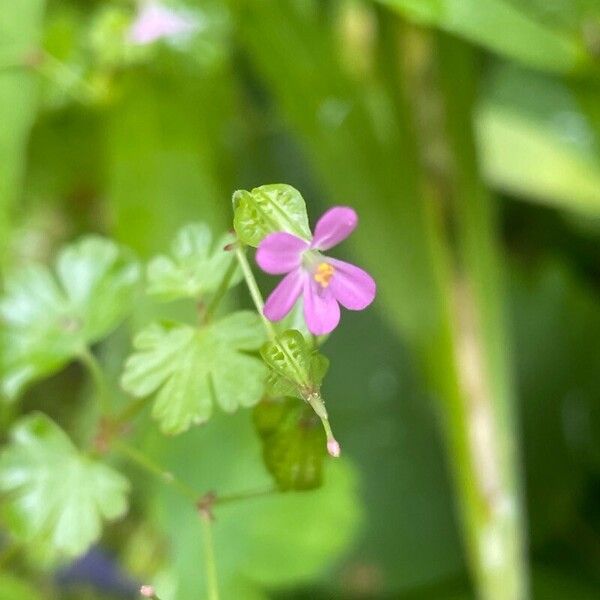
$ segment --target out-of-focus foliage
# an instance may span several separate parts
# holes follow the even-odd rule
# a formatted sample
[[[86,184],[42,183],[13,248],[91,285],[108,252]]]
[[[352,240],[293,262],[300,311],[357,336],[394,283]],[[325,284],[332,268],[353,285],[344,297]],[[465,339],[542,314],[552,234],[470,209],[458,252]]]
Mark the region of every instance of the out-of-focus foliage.
[[[130,255],[111,241],[91,236],[65,248],[56,259],[56,277],[45,267],[34,265],[18,269],[7,277],[5,284],[6,296],[0,301],[0,313],[4,324],[0,354],[2,392],[13,399],[26,385],[39,378],[54,372],[79,355],[90,345],[108,334],[131,309],[140,275],[139,266]]]
[[[506,281],[507,327],[494,317],[492,325],[509,332],[514,381],[509,368],[495,370],[491,388],[513,390],[519,423],[510,442],[522,449],[518,464],[528,513],[520,529],[527,540],[533,597],[576,600],[597,597],[600,529],[599,239],[600,187],[600,5],[597,0],[171,0],[165,4],[192,13],[201,25],[194,36],[136,47],[127,36],[139,7],[131,0],[19,0],[0,10],[0,266],[3,272],[0,336],[2,396],[23,396],[20,403],[0,402],[0,600],[44,599],[105,600],[122,597],[103,568],[72,566],[88,583],[69,590],[49,564],[38,561],[56,531],[52,554],[78,554],[96,542],[135,583],[155,582],[162,600],[203,598],[206,582],[201,524],[194,509],[169,483],[170,472],[200,495],[213,491],[224,498],[250,493],[251,499],[216,504],[212,526],[222,600],[360,598],[452,599],[477,597],[459,493],[461,469],[447,470],[456,453],[442,433],[476,413],[464,394],[448,395],[473,373],[468,335],[454,336],[456,299],[469,330],[473,295],[458,296],[481,276]],[[277,326],[277,333],[294,331],[304,372],[289,374],[276,351],[268,354],[270,377],[259,356],[265,338],[258,317],[226,309],[251,307],[241,285],[204,324],[205,311],[234,254],[218,252],[235,237],[230,229],[252,247],[268,232],[283,228],[308,239],[315,217],[334,203],[354,206],[361,222],[339,256],[350,255],[377,277],[379,296],[370,313],[348,315],[323,348],[328,364],[303,327],[301,310]],[[89,345],[105,368],[116,413],[137,396],[135,418],[123,429],[93,431],[97,394],[74,361]],[[339,465],[324,455],[323,430],[305,403],[300,389],[321,389],[343,454]],[[119,436],[160,466],[158,478],[108,452],[110,436]],[[113,237],[146,261],[146,296],[138,296],[139,263],[119,245],[92,237],[60,253],[59,247],[89,232]],[[458,39],[469,43],[473,81],[439,48],[455,48]],[[494,285],[474,301],[476,315],[495,314],[504,292]],[[493,217],[470,226],[459,208],[482,196]],[[125,476],[132,482],[128,515],[100,531],[99,523],[124,511]],[[452,123],[463,123],[464,143],[448,143]],[[472,169],[466,182],[456,178],[457,165]],[[490,239],[502,260],[487,262]],[[497,350],[489,334],[482,353]],[[478,465],[489,466],[485,443]],[[21,443],[34,422],[43,424]],[[265,382],[272,399],[261,402]],[[38,550],[21,539],[41,540]],[[272,281],[258,280],[266,295]]]

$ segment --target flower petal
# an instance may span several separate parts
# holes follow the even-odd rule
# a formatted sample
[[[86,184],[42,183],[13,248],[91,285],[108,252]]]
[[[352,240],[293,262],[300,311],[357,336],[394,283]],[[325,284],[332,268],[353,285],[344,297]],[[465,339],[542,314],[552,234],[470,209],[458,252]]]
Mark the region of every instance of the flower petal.
[[[287,315],[293,307],[296,301],[301,294],[304,280],[306,279],[305,274],[301,269],[295,269],[286,275],[280,282],[267,299],[262,313],[271,321],[278,321]]]
[[[349,263],[335,259],[327,258],[327,262],[333,266],[335,270],[329,284],[329,289],[336,300],[346,308],[352,310],[361,310],[367,307],[374,300],[376,293],[376,284],[372,277],[363,270]]]
[[[324,213],[316,224],[314,236],[311,247],[320,250],[326,250],[336,245],[348,237],[356,227],[358,220],[356,212],[351,208],[343,206],[338,206],[330,209]]]
[[[330,291],[321,287],[310,277],[306,277],[304,283],[303,299],[304,303],[304,314],[306,323],[310,332],[315,335],[324,335],[330,333],[338,325],[340,318],[340,309],[338,303]]]
[[[268,235],[261,241],[256,254],[256,262],[262,270],[270,274],[282,274],[290,272],[300,266],[302,256],[302,252],[308,248],[308,243],[304,240],[286,232],[276,232]]]

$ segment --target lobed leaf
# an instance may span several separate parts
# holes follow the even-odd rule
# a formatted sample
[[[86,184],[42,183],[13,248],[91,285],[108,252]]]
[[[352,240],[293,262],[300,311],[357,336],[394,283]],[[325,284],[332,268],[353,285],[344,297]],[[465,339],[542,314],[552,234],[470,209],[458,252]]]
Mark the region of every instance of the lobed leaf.
[[[0,347],[0,389],[8,398],[15,398],[31,382],[56,371],[73,358],[86,346],[99,340],[107,334],[132,310],[140,274],[140,268],[127,251],[113,242],[97,236],[88,236],[65,248],[59,253],[53,274],[47,267],[34,264],[15,272],[7,278],[4,297],[0,299],[0,321],[4,325]]]
[[[103,521],[116,519],[126,512],[129,483],[123,476],[109,467],[78,452],[64,431],[48,417],[39,412],[19,420],[12,430],[10,443],[0,455],[0,494],[6,495],[2,511],[5,522],[13,534],[51,556],[62,555],[73,557],[83,554],[100,536]]]
[[[225,246],[235,241],[235,235],[228,233],[223,235],[214,242],[210,227],[204,223],[192,223],[180,229],[171,247],[171,256],[157,256],[149,263],[147,271],[148,285],[147,292],[164,300],[173,300],[181,298],[198,298],[208,293],[215,292],[235,257],[230,253],[224,250]],[[241,272],[237,269],[230,282],[229,288],[241,281]]]
[[[267,372],[263,362],[245,352],[257,350],[264,341],[264,332],[260,320],[256,314],[249,311],[239,311],[199,329],[183,324],[168,324],[154,323],[139,333],[134,340],[135,353],[127,360],[121,383],[125,390],[139,398],[156,394],[152,415],[160,424],[161,430],[167,434],[178,434],[187,430],[191,425],[204,423],[211,417],[214,403],[218,404],[226,412],[233,412],[240,406],[249,407],[257,403],[263,394]]]
[[[304,239],[308,240],[312,239],[305,203],[299,191],[291,186],[284,184],[271,184],[258,187],[250,191],[239,190],[233,194],[234,222],[234,228],[240,240],[250,246],[257,247],[265,236],[274,232],[285,231]]]
[[[301,400],[294,398],[287,398],[280,400],[270,400],[259,403],[253,411],[254,423],[262,442],[264,463],[282,491],[314,489],[321,486],[323,474],[323,461],[325,454],[326,443],[325,434],[319,419],[311,407]]]

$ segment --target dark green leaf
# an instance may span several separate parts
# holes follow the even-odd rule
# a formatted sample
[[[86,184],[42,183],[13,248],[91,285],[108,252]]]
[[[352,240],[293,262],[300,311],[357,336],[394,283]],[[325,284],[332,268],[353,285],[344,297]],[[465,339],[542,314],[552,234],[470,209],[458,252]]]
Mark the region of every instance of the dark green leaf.
[[[272,184],[261,186],[250,191],[240,190],[233,195],[234,219],[234,228],[239,238],[242,242],[256,248],[265,236],[273,232],[285,231],[310,241],[311,235],[305,203],[300,193],[294,188],[285,184]]]
[[[180,298],[198,298],[217,289],[231,263],[235,258],[232,253],[225,250],[225,246],[234,242],[235,238],[232,234],[224,234],[213,243],[212,232],[206,223],[195,223],[183,227],[178,233],[171,247],[171,256],[158,256],[148,264],[148,293],[158,296],[166,300],[172,300]],[[240,282],[241,272],[237,269],[231,281],[230,286]]]
[[[259,359],[244,353],[259,349],[265,337],[262,324],[256,314],[248,311],[240,311],[201,328],[196,328],[182,324],[164,324],[154,323],[138,334],[134,341],[135,353],[127,360],[122,379],[123,388],[138,398],[156,394],[152,416],[159,421],[163,433],[178,434],[188,429],[191,425],[204,423],[211,417],[215,401],[225,412],[233,412],[240,406],[249,407],[257,403],[263,394],[267,372],[263,363]]]
[[[107,466],[79,453],[65,433],[51,420],[40,412],[21,419],[12,430],[10,443],[0,456],[0,491],[4,496],[3,516],[11,532],[31,546],[35,552],[50,555],[79,556],[101,536],[102,521],[115,519],[126,513],[129,484],[125,478]]]
[[[266,467],[273,476],[282,491],[312,489],[320,486],[322,482],[322,470],[326,444],[325,434],[319,419],[311,407],[297,397],[277,400],[266,400],[258,404],[253,411],[254,422],[263,444],[263,457]]]
[[[1,390],[8,398],[14,398],[31,382],[56,371],[81,352],[84,347],[99,340],[112,330],[132,309],[141,270],[128,252],[111,241],[95,236],[89,236],[63,249],[56,258],[55,274],[43,265],[32,265],[21,269],[7,278],[5,296],[0,299],[0,316],[5,326],[0,357]]]

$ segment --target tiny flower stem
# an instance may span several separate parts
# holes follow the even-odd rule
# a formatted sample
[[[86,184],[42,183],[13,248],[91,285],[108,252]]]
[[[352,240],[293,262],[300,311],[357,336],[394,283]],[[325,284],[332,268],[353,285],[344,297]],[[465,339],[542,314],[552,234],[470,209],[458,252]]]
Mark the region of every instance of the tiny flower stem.
[[[213,502],[213,506],[220,506],[226,504],[272,495],[279,493],[278,487],[270,486],[269,487],[261,489],[242,492],[236,494],[216,496]]]
[[[264,306],[264,301],[251,268],[248,262],[244,249],[238,243],[235,250],[237,259],[242,270],[246,284],[256,308],[263,322],[269,338],[273,341],[276,337],[276,332],[271,322],[265,317],[263,312]]]
[[[164,483],[170,485],[175,489],[183,496],[194,503],[196,502],[199,496],[193,489],[184,482],[177,478],[172,472],[168,471],[153,461],[147,456],[138,450],[121,441],[117,440],[113,443],[113,448],[142,469],[158,478]]]
[[[217,309],[229,288],[232,279],[235,273],[238,264],[234,256],[231,261],[223,277],[219,286],[205,310],[203,317],[203,321],[208,322],[213,318]]]
[[[204,557],[205,569],[207,580],[207,592],[209,600],[219,600],[218,578],[217,574],[212,527],[211,516],[208,511],[200,511],[203,532]]]
[[[326,409],[322,397],[317,392],[307,395],[306,400],[311,406],[321,421],[325,431],[327,440],[327,450],[330,455],[335,458],[339,457],[341,452],[340,446],[333,434]]]
[[[110,413],[110,397],[108,384],[105,375],[101,366],[97,359],[86,345],[80,349],[79,356],[80,361],[87,370],[96,388],[101,412],[106,415]]]

